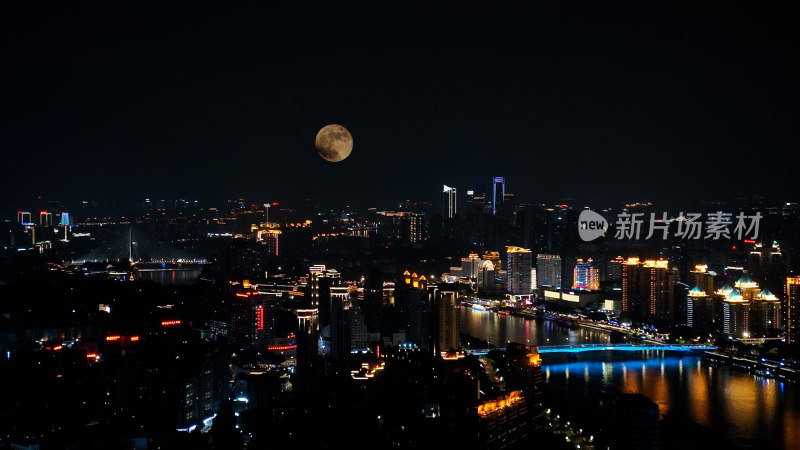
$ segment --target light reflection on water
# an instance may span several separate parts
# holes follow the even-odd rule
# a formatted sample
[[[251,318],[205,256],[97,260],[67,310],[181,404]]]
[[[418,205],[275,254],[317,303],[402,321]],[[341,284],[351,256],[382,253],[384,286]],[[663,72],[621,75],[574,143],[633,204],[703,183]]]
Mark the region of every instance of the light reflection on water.
[[[621,356],[619,352],[580,353],[577,362],[553,363],[551,358],[545,358],[545,380],[553,386],[561,386],[571,392],[619,392],[644,394],[658,404],[661,417],[675,417],[695,422],[731,439],[746,448],[767,448],[800,449],[800,389],[796,385],[732,370],[727,367],[712,367],[704,364],[698,356],[665,354],[661,352],[632,353]],[[543,345],[608,342],[608,334],[581,328],[573,330],[548,321],[538,322],[515,317],[463,309],[461,313],[462,331],[498,346],[513,341],[534,345]]]

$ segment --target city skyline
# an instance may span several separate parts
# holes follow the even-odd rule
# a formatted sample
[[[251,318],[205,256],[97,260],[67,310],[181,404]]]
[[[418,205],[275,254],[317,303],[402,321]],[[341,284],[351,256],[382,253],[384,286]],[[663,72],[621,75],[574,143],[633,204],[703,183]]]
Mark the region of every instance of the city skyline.
[[[107,4],[8,3],[0,6],[2,72],[0,76],[0,394],[0,449],[241,450],[370,446],[374,448],[599,449],[799,448],[800,428],[800,183],[796,181],[800,80],[793,11],[783,5],[613,2],[405,3]]]

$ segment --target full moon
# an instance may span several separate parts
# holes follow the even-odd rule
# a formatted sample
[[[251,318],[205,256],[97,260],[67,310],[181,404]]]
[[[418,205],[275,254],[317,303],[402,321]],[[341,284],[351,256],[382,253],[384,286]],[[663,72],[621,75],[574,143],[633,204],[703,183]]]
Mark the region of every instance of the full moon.
[[[331,162],[340,162],[349,156],[353,147],[353,138],[349,131],[343,126],[336,124],[331,124],[324,127],[316,134],[315,145],[318,154],[324,159]]]

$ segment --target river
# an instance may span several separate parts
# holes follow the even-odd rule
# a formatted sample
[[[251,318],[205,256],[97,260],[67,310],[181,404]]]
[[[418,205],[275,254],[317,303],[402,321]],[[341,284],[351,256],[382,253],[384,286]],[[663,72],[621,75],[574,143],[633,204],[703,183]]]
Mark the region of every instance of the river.
[[[663,448],[680,448],[684,450],[695,448],[800,449],[800,390],[797,385],[750,374],[726,367],[712,367],[695,355],[660,351],[638,352],[579,352],[576,361],[567,361],[567,356],[543,355],[543,368],[549,403],[580,416],[584,405],[593,394],[604,392],[642,393],[659,405]],[[601,331],[580,327],[572,329],[550,321],[537,321],[467,308],[460,308],[461,332],[486,340],[493,346],[502,346],[511,341],[540,346],[587,343],[609,343],[609,335]]]

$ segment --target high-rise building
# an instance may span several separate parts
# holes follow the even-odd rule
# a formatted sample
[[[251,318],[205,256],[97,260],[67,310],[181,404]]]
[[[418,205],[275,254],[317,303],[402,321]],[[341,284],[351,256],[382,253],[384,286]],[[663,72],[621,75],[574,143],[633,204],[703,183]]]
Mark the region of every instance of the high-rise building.
[[[295,311],[298,319],[298,332],[296,336],[297,347],[296,358],[296,380],[295,384],[298,390],[304,392],[314,391],[318,384],[320,366],[319,357],[319,331],[318,312],[316,308],[310,309],[299,309]]]
[[[341,276],[339,272],[334,269],[327,269],[325,265],[314,265],[309,268],[309,279],[310,307],[319,309],[320,326],[326,327],[330,322],[330,287],[339,285],[341,281]]]
[[[31,213],[28,211],[18,211],[17,214],[17,222],[24,225],[31,225],[32,223]]]
[[[495,289],[495,268],[493,263],[489,260],[482,260],[480,266],[478,270],[477,285],[478,290],[490,291]]]
[[[458,283],[440,283],[436,292],[436,336],[434,350],[434,354],[439,356],[450,350],[461,351],[460,332],[460,317],[458,307]]]
[[[53,226],[53,215],[51,212],[45,211],[40,211],[39,221],[39,225],[45,227]]]
[[[765,245],[761,243],[756,243],[748,256],[748,273],[753,277],[759,280],[765,288],[778,292],[782,287],[782,283],[786,276],[786,266],[783,259],[783,255],[779,244],[775,240],[769,245]]]
[[[562,261],[560,255],[540,254],[537,257],[537,287],[544,287],[561,288],[562,280]]]
[[[695,265],[695,270],[689,272],[688,282],[689,286],[696,286],[706,293],[710,296],[714,291],[714,282],[715,272],[708,270],[708,266],[704,264]]]
[[[751,336],[756,337],[768,337],[780,329],[782,324],[781,311],[781,301],[772,292],[767,289],[763,289],[754,296],[751,305],[751,320],[750,325]]]
[[[526,294],[531,294],[531,280],[532,254],[531,250],[519,247],[507,246],[507,276],[508,282],[507,289],[509,293],[513,295]]]
[[[714,305],[710,294],[706,292],[699,286],[696,286],[687,293],[687,304],[686,308],[687,316],[687,326],[706,330],[710,330],[714,329]]]
[[[723,333],[729,334],[738,338],[750,338],[750,301],[743,298],[742,294],[738,289],[734,289],[726,297],[723,302]]]
[[[280,230],[270,228],[265,230],[259,230],[257,234],[259,241],[266,246],[267,249],[266,254],[274,256],[279,256],[279,247],[280,237],[282,233]]]
[[[425,216],[424,213],[415,213],[413,212],[409,214],[408,222],[409,230],[409,241],[412,243],[420,242],[423,241],[425,236],[424,221]]]
[[[279,308],[279,301],[277,297],[259,293],[254,290],[246,290],[235,294],[233,305],[233,315],[230,328],[232,334],[239,342],[255,346],[265,345],[265,340],[277,337],[277,316]]]
[[[432,350],[431,321],[432,314],[430,297],[428,290],[424,288],[416,288],[412,287],[407,290],[409,309],[409,324],[407,338],[411,343],[415,344],[420,348],[424,350]]]
[[[492,185],[492,214],[496,215],[499,208],[500,210],[505,202],[505,182],[504,177],[494,177]]]
[[[627,261],[620,256],[617,256],[616,258],[608,262],[607,270],[606,281],[619,282],[622,278],[622,265]]]
[[[351,350],[351,318],[349,313],[350,307],[350,296],[348,288],[343,286],[338,286],[330,288],[330,295],[331,299],[330,304],[331,311],[330,315],[331,319],[330,326],[330,354],[333,359],[343,363],[349,357]]]
[[[667,260],[647,260],[640,264],[639,258],[629,258],[622,266],[622,307],[623,311],[641,315],[650,315],[660,319],[675,319],[674,314],[674,285],[677,278],[677,271],[669,269]]]
[[[573,272],[573,280],[572,289],[599,290],[598,269],[594,267],[592,258],[590,258],[585,261],[580,257],[576,262]]]
[[[798,304],[800,301],[800,275],[793,277],[787,277],[786,282],[786,292],[783,310],[783,314],[785,318],[786,339],[786,343],[792,345],[800,344],[800,308]]]
[[[443,187],[443,218],[450,219],[454,218],[457,213],[457,192],[456,188],[445,185]]]
[[[467,213],[479,216],[483,215],[486,211],[487,206],[486,201],[486,195],[481,187],[475,189],[467,191]]]
[[[465,258],[461,258],[461,276],[466,277],[472,279],[477,279],[478,275],[478,270],[481,264],[481,260],[476,253],[471,253]]]

